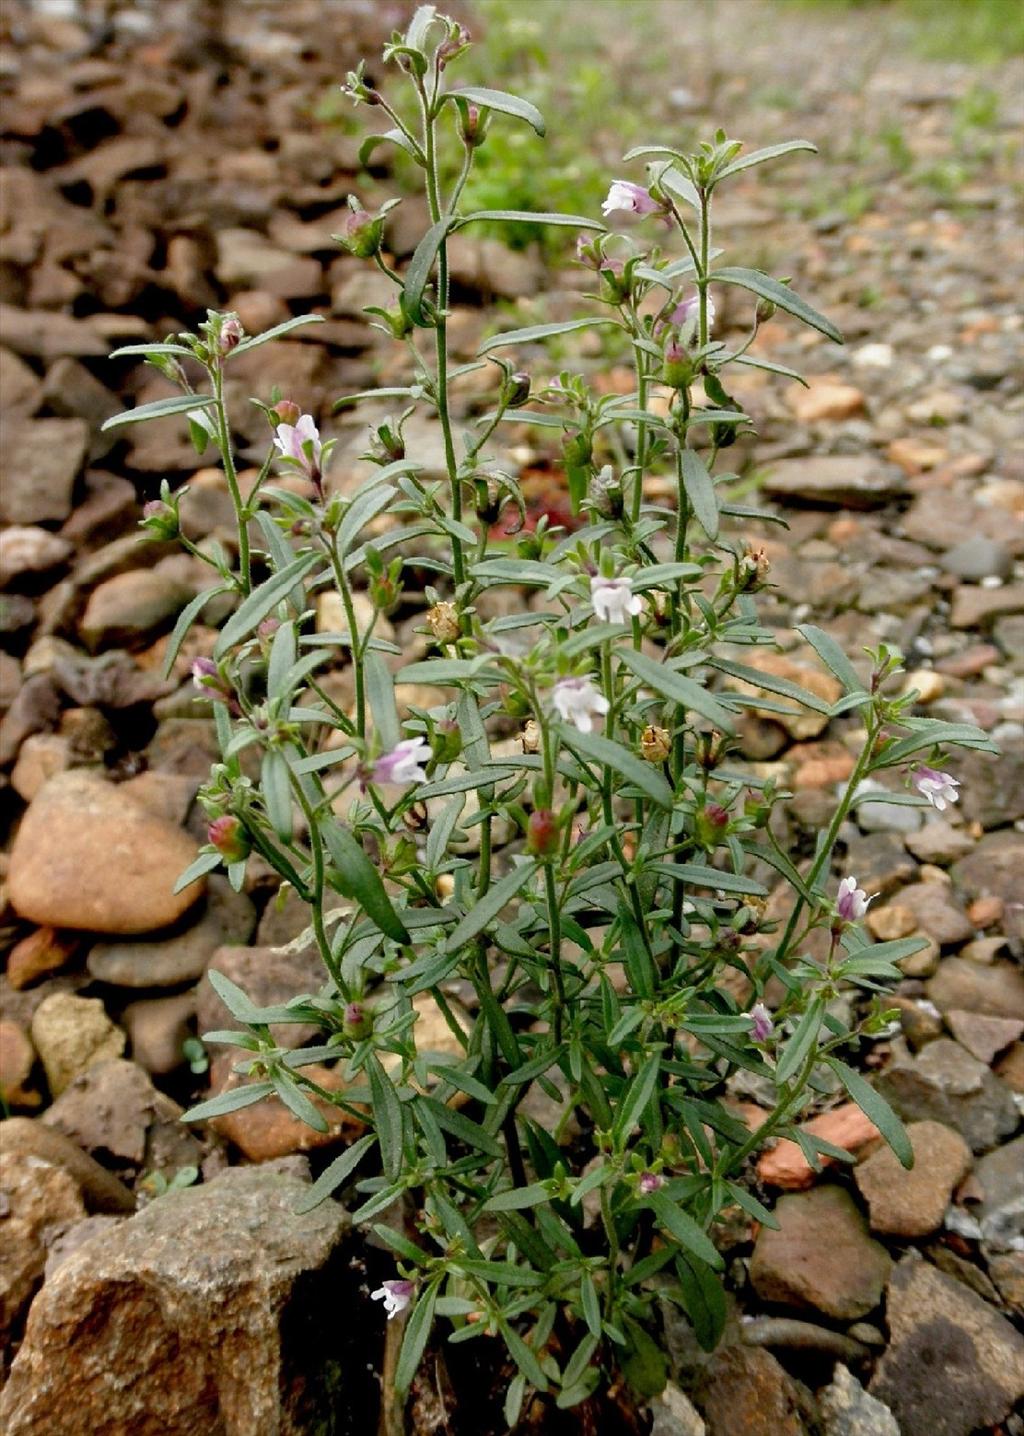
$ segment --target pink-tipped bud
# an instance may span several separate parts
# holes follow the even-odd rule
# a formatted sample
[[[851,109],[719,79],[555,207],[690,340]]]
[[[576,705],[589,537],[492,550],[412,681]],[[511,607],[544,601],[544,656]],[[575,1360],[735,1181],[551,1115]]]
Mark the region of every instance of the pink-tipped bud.
[[[259,625],[257,629],[257,634],[260,639],[264,641],[270,641],[281,625],[280,620],[272,616],[263,620]]]
[[[537,809],[530,814],[527,824],[526,851],[532,856],[549,859],[557,854],[560,842],[559,827],[554,813],[546,809]]]
[[[368,1036],[372,1030],[372,1023],[368,1014],[362,1003],[354,1001],[347,1004],[344,1010],[343,1023],[343,1034],[354,1040],[360,1040]]]
[[[685,348],[678,340],[673,338],[665,346],[663,353],[662,381],[676,389],[684,389],[691,383],[693,376],[693,367],[689,356]]]
[[[208,827],[208,839],[228,864],[242,862],[248,857],[251,847],[246,831],[239,819],[231,815],[224,815],[213,820]]]
[[[644,1195],[648,1195],[661,1189],[665,1184],[665,1178],[658,1174],[650,1171],[646,1171],[641,1174],[639,1181],[639,1191]]]
[[[276,416],[278,423],[294,426],[297,422],[302,412],[299,405],[290,399],[281,399],[272,411]]]
[[[191,674],[194,686],[201,690],[213,690],[217,692],[223,691],[224,684],[216,663],[210,657],[198,657],[193,662],[191,668]]]
[[[245,331],[237,315],[231,314],[225,318],[220,330],[218,344],[221,355],[225,355],[232,351],[241,341],[245,336]]]
[[[147,501],[143,508],[143,526],[160,539],[172,539],[178,536],[179,530],[179,522],[177,513],[173,507],[161,499]]]
[[[333,236],[346,251],[356,257],[364,259],[371,258],[380,252],[383,239],[384,219],[379,216],[374,216],[360,208],[351,208],[342,221],[340,231]]]

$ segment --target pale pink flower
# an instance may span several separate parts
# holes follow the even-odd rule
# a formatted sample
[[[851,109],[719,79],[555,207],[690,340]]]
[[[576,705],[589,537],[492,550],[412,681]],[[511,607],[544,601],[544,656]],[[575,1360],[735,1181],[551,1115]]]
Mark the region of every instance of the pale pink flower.
[[[913,774],[912,780],[919,793],[934,807],[940,812],[944,811],[948,804],[955,804],[959,797],[957,790],[961,783],[948,773],[934,769],[925,765],[920,765]]]
[[[630,579],[606,577],[599,574],[590,579],[591,599],[595,614],[602,622],[625,624],[629,622],[629,618],[642,612],[643,604],[640,597],[633,594]]]
[[[554,706],[562,719],[572,723],[584,734],[594,731],[593,716],[604,716],[609,710],[609,701],[588,678],[565,678],[556,684],[553,690]]]
[[[392,1279],[383,1282],[382,1286],[371,1293],[371,1299],[383,1301],[388,1321],[401,1314],[411,1303],[414,1286],[412,1281],[401,1279]]]
[[[752,1021],[751,1033],[755,1041],[763,1043],[769,1041],[773,1035],[774,1027],[771,1013],[763,1002],[758,1002],[751,1009],[748,1015]]]
[[[406,785],[426,780],[426,773],[423,765],[431,758],[431,747],[422,736],[400,741],[394,749],[378,758],[373,768],[372,777],[377,783],[402,784]]]
[[[846,876],[839,884],[836,906],[837,914],[842,921],[847,923],[861,920],[866,914],[870,900],[866,892],[858,887],[856,877]]]
[[[643,1195],[648,1195],[658,1190],[665,1185],[665,1179],[657,1173],[646,1171],[641,1174],[639,1181],[639,1190]]]
[[[293,462],[315,481],[319,479],[322,445],[319,432],[312,416],[308,414],[302,414],[293,426],[282,422],[276,427],[274,443],[283,457]]]
[[[662,207],[651,196],[648,190],[642,186],[626,181],[616,180],[611,184],[608,194],[601,207],[603,214],[607,216],[618,212],[635,214],[640,216],[659,211]]]
[[[698,319],[700,307],[699,295],[695,292],[675,308],[669,316],[670,322],[675,325],[681,327],[692,326],[695,330]],[[716,310],[712,296],[708,292],[707,297],[707,318],[709,332],[713,326],[716,316]]]

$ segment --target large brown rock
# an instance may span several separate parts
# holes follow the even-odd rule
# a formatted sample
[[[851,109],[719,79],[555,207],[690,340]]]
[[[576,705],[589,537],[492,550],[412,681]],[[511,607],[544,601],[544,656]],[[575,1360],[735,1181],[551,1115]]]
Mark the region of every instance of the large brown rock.
[[[762,1348],[731,1345],[716,1351],[706,1368],[696,1395],[706,1420],[708,1436],[804,1436],[808,1429],[802,1417],[803,1394],[775,1357]]]
[[[20,915],[43,925],[124,934],[149,932],[168,925],[180,917],[203,892],[202,879],[175,894],[173,888],[178,875],[196,858],[197,844],[186,832],[131,801],[114,785],[86,771],[73,770],[56,775],[37,793],[18,830],[10,860],[9,899]]]
[[[858,1188],[868,1204],[870,1225],[873,1231],[906,1238],[926,1236],[940,1227],[955,1188],[970,1169],[971,1154],[961,1134],[933,1120],[912,1124],[906,1129],[915,1157],[913,1169],[905,1170],[888,1147],[882,1147],[857,1167],[854,1173]]]
[[[0,1346],[6,1344],[12,1328],[30,1299],[42,1275],[50,1242],[86,1215],[79,1188],[68,1172],[58,1165],[22,1151],[7,1154],[0,1172],[0,1194],[4,1207],[0,1228]]]
[[[892,1263],[885,1249],[869,1236],[866,1222],[846,1189],[830,1185],[780,1197],[774,1210],[780,1229],[761,1228],[750,1265],[751,1284],[763,1300],[821,1313],[839,1320],[854,1320],[869,1313],[878,1303]]]
[[[888,1288],[887,1319],[892,1339],[870,1385],[870,1392],[886,1403],[899,1421],[902,1436],[968,1436],[976,1430],[996,1425],[1024,1393],[1024,1339],[1006,1319],[966,1286],[940,1272],[912,1252],[896,1268]]]
[[[905,1121],[933,1120],[958,1130],[974,1152],[987,1151],[1015,1130],[1018,1118],[1011,1092],[987,1067],[952,1039],[943,1037],[928,1043],[917,1056],[900,1055],[878,1079],[876,1086]]]
[[[257,917],[253,905],[245,893],[235,893],[225,878],[214,874],[208,881],[207,899],[201,911],[188,915],[189,926],[183,931],[133,941],[99,942],[92,947],[87,962],[89,972],[99,981],[120,987],[136,989],[169,988],[202,978],[212,954],[221,946],[245,943],[251,935]]]
[[[170,1194],[86,1242],[60,1265],[33,1303],[21,1348],[0,1402],[0,1426],[12,1436],[246,1436],[337,1436],[352,1429],[351,1377],[342,1373],[345,1333],[339,1333],[339,1314],[346,1310],[344,1242],[348,1221],[342,1208],[330,1200],[303,1216],[294,1209],[308,1187],[300,1178],[276,1171],[232,1168],[208,1185]]]
[[[43,1064],[51,1094],[58,1097],[79,1074],[85,1072],[91,1065],[119,1057],[125,1048],[125,1034],[110,1021],[100,999],[84,998],[64,992],[56,992],[45,997],[33,1015],[31,1027],[32,1040]]]
[[[73,487],[85,457],[89,436],[88,424],[82,419],[44,418],[11,422],[7,427],[0,470],[0,518],[7,523],[32,525],[49,520],[65,520],[71,512]]]
[[[12,1117],[0,1123],[0,1171],[16,1157],[30,1157],[38,1163],[59,1166],[69,1174],[81,1192],[87,1210],[91,1213],[119,1214],[134,1210],[135,1198],[125,1185],[63,1134],[37,1120],[25,1117]]]

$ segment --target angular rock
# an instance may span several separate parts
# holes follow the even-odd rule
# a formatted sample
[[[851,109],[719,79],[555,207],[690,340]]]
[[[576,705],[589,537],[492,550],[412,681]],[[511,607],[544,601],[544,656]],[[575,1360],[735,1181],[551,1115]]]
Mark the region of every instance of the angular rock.
[[[72,552],[72,545],[58,535],[36,526],[13,525],[0,534],[0,588],[20,578],[45,573],[65,562]]]
[[[195,923],[169,935],[138,941],[102,942],[93,945],[87,960],[89,972],[99,981],[121,987],[140,989],[172,987],[201,979],[213,954],[221,946],[247,943],[255,926],[256,914],[251,900],[243,893],[235,893],[225,878],[216,874],[208,880],[208,892],[203,909]]]
[[[192,596],[192,591],[170,575],[158,570],[136,570],[110,577],[92,592],[79,626],[83,640],[92,652],[113,647],[138,647],[170,624]]]
[[[968,941],[974,934],[974,927],[965,913],[958,905],[950,887],[944,882],[920,882],[904,888],[899,894],[898,903],[913,915],[917,929],[929,935],[943,946]]]
[[[914,1253],[907,1256],[896,1268],[888,1288],[887,1316],[892,1339],[869,1386],[870,1392],[888,1405],[899,1422],[901,1436],[965,1436],[998,1423],[1024,1393],[1024,1340],[1008,1321],[961,1283],[936,1270]]]
[[[198,846],[186,833],[126,799],[115,785],[84,771],[71,771],[53,777],[39,792],[26,813],[15,839],[8,876],[10,902],[22,916],[50,926],[122,934],[147,932],[170,925],[186,911],[204,890],[201,879],[178,893],[172,891],[177,877],[195,858]]]
[[[40,1098],[38,1094],[31,1091],[28,1084],[35,1061],[35,1051],[29,1038],[18,1023],[6,1018],[0,1018],[0,1097],[7,1106],[31,1106],[38,1105]]]
[[[911,1124],[906,1128],[915,1156],[913,1169],[905,1170],[887,1145],[873,1153],[854,1170],[854,1179],[869,1208],[869,1223],[872,1231],[905,1238],[925,1237],[940,1227],[955,1189],[971,1167],[971,1152],[958,1132],[937,1122],[924,1121]]]
[[[169,1127],[188,1144],[192,1139],[179,1121],[182,1110],[175,1102],[155,1088],[149,1076],[138,1064],[120,1058],[92,1064],[70,1083],[40,1119],[45,1125],[55,1128],[83,1149],[109,1165],[131,1164],[137,1167],[156,1165],[149,1159],[160,1142],[159,1127]]]
[[[899,1425],[889,1408],[876,1398],[867,1393],[845,1365],[837,1362],[831,1383],[817,1395],[824,1422],[824,1436],[901,1436]]]
[[[952,872],[953,881],[971,899],[991,896],[1001,898],[1005,906],[1019,905],[1024,899],[1022,877],[1024,873],[1024,835],[1011,828],[984,834],[971,853],[955,863]]]
[[[972,629],[981,627],[1000,616],[1024,612],[1024,584],[1018,583],[992,589],[971,585],[960,585],[954,594],[950,622],[953,629]]]
[[[774,1210],[780,1229],[761,1228],[750,1264],[750,1280],[761,1299],[800,1309],[818,1311],[837,1320],[856,1320],[877,1306],[892,1263],[886,1250],[869,1236],[866,1222],[846,1189],[835,1186],[823,1186],[779,1198]]]
[[[961,829],[956,828],[941,818],[931,818],[916,832],[907,835],[905,841],[907,848],[919,861],[936,864],[953,862],[971,853],[976,845],[975,840]]]
[[[0,1123],[0,1169],[17,1154],[31,1157],[41,1163],[59,1166],[70,1175],[81,1191],[87,1211],[113,1214],[129,1212],[135,1210],[135,1198],[125,1185],[61,1133],[37,1120],[24,1117],[10,1117]]]
[[[927,981],[928,998],[943,1012],[959,1009],[999,1017],[1024,1020],[1024,972],[1011,962],[1000,962],[984,965],[957,957],[943,958],[934,976]]]
[[[19,942],[8,954],[7,965],[7,978],[14,990],[21,990],[39,979],[59,970],[66,965],[78,946],[78,938],[59,935],[53,928],[46,927],[37,929]]]
[[[32,1017],[31,1036],[44,1068],[51,1094],[58,1097],[77,1075],[93,1064],[121,1056],[125,1045],[125,1035],[108,1019],[102,1001],[74,996],[64,993],[56,993],[44,999]]]
[[[33,1305],[22,1345],[0,1402],[0,1417],[8,1436],[133,1432],[188,1436],[219,1431],[231,1436],[308,1436],[337,1426],[323,1424],[342,1390],[352,1393],[352,1379],[345,1366],[346,1336],[339,1341],[337,1315],[346,1293],[344,1246],[348,1218],[332,1200],[301,1216],[294,1211],[308,1187],[300,1178],[266,1170],[231,1169],[207,1185],[169,1194],[113,1228],[92,1238],[58,1268]]]
[[[868,893],[884,896],[908,883],[917,872],[917,864],[908,856],[903,839],[894,834],[879,832],[854,837],[848,844],[846,870],[857,875],[859,885]]]
[[[946,1014],[946,1021],[956,1041],[981,1062],[991,1065],[997,1055],[1024,1033],[1024,1019],[1001,1018],[958,1009],[949,1009]]]
[[[1024,1253],[1024,1135],[983,1157],[977,1165],[975,1177],[982,1194],[980,1205],[973,1210],[979,1221],[983,1239],[987,1249],[999,1252],[1015,1251]]]
[[[707,1427],[688,1397],[678,1386],[670,1382],[662,1393],[651,1403],[654,1419],[649,1436],[706,1436]]]
[[[729,1345],[715,1352],[704,1370],[696,1395],[706,1421],[708,1436],[805,1436],[809,1429],[802,1417],[804,1398],[781,1364],[763,1348]]]
[[[1017,1124],[1017,1113],[1011,1092],[985,1066],[950,1038],[939,1038],[925,1046],[918,1055],[897,1060],[878,1079],[876,1086],[905,1121],[933,1120],[958,1130],[974,1152],[987,1151],[1014,1130]]]
[[[0,1173],[0,1201],[3,1205],[3,1215],[0,1221],[0,1348],[6,1345],[13,1326],[29,1302],[42,1276],[50,1243],[69,1227],[85,1217],[85,1209],[77,1184],[64,1169],[25,1152],[14,1152],[7,1157]]]
[[[941,563],[946,572],[966,580],[977,582],[991,576],[1006,579],[1012,570],[1013,557],[1003,545],[983,535],[974,535],[951,547],[943,556]]]
[[[803,1123],[803,1131],[855,1154],[881,1139],[877,1128],[855,1103],[847,1102]],[[819,1175],[811,1166],[799,1145],[785,1137],[761,1156],[757,1164],[758,1179],[766,1185],[787,1190],[802,1190],[813,1185]],[[824,1167],[832,1165],[834,1159],[822,1154],[819,1159]]]
[[[796,500],[817,506],[872,509],[900,497],[906,492],[906,479],[899,469],[884,464],[869,455],[833,455],[810,458],[787,459],[772,466],[765,479],[764,490],[773,498]]]
[[[81,419],[16,419],[7,424],[0,468],[0,520],[12,524],[30,525],[51,520],[65,520],[71,512],[73,486],[85,457],[89,436],[88,425]]]

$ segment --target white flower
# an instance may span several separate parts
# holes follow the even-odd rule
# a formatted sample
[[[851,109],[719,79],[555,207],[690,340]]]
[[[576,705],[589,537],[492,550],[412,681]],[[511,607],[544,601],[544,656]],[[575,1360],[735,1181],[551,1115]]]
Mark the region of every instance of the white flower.
[[[590,579],[591,598],[596,616],[603,622],[625,624],[629,622],[630,616],[638,615],[643,609],[641,597],[632,594],[631,581],[627,578],[611,578],[598,575]]]
[[[859,888],[855,877],[847,876],[839,884],[836,907],[839,918],[845,922],[853,922],[861,920],[865,916],[870,900],[865,891]]]
[[[381,756],[376,762],[373,769],[373,779],[380,783],[409,784],[424,781],[427,775],[423,766],[431,757],[431,747],[423,736],[401,740],[392,751]]]
[[[410,1305],[414,1288],[413,1282],[400,1279],[393,1279],[384,1282],[381,1287],[371,1293],[371,1299],[383,1301],[388,1321],[399,1315]]]
[[[608,194],[602,204],[602,213],[606,216],[619,212],[623,212],[643,215],[655,212],[661,207],[651,196],[648,190],[644,187],[628,181],[617,180],[612,182]]]
[[[955,804],[959,797],[957,790],[961,783],[948,773],[931,768],[926,765],[920,765],[914,773],[912,781],[920,794],[934,807],[940,812],[944,811],[948,804]]]
[[[553,701],[556,709],[563,720],[571,722],[583,733],[590,733],[593,729],[593,715],[604,716],[609,710],[609,701],[588,678],[567,678],[558,682],[553,689]]]

